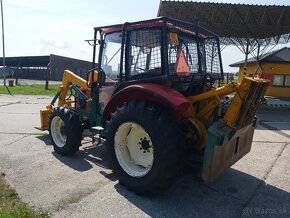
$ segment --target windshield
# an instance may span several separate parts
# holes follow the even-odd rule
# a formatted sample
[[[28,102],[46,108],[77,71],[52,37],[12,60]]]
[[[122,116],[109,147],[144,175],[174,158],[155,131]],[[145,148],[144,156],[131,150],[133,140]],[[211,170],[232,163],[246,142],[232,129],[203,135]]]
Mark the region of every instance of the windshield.
[[[112,79],[117,79],[119,75],[120,69],[120,57],[121,51],[122,33],[120,32],[117,32],[106,35],[103,47],[102,61],[101,66],[104,71],[105,71],[106,75]]]

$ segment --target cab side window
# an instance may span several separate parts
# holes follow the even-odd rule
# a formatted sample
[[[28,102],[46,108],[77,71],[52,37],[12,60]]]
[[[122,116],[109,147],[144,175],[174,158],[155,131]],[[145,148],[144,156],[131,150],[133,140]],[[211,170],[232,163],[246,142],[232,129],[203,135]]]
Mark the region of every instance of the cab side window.
[[[105,72],[107,77],[108,77],[114,80],[117,80],[120,70],[120,59],[121,51],[122,33],[120,32],[117,32],[106,35],[104,43],[103,57],[101,66],[102,68]]]
[[[129,66],[130,70],[129,75],[129,79],[133,79],[144,78],[149,77],[161,75],[161,29],[148,29],[146,30],[134,30],[130,32],[129,55]]]

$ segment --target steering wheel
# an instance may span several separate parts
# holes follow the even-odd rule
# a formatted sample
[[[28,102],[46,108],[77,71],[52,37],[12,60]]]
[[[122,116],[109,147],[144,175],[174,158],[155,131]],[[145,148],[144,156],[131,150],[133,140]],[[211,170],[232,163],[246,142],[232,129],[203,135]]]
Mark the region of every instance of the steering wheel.
[[[144,72],[147,70],[139,67],[137,67],[135,68]]]

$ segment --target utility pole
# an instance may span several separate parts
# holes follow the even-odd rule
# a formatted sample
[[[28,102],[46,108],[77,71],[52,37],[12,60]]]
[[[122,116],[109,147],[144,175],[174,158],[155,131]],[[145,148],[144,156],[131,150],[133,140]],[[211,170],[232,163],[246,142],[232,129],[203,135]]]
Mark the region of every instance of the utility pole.
[[[1,2],[0,1],[1,5],[1,12],[2,28],[2,35],[3,51],[3,72],[4,86],[6,86],[6,71],[5,56],[5,49],[4,34],[4,24],[3,13],[3,9],[2,0],[0,0]]]

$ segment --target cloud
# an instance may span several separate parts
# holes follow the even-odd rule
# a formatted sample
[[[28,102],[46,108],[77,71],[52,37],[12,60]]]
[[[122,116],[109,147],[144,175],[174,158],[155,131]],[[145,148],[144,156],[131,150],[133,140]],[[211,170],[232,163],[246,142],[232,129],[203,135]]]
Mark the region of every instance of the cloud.
[[[81,59],[83,60],[87,60],[91,61],[92,53],[92,49],[83,41],[73,40],[69,42],[70,41],[59,39],[61,38],[56,38],[52,39],[47,36],[41,35],[42,36],[37,36],[38,49],[40,53],[49,54],[53,54],[60,55],[68,57]]]
[[[41,38],[40,40],[41,50],[45,51],[53,49],[69,49],[73,47],[71,43],[67,41],[56,39],[45,38]]]

